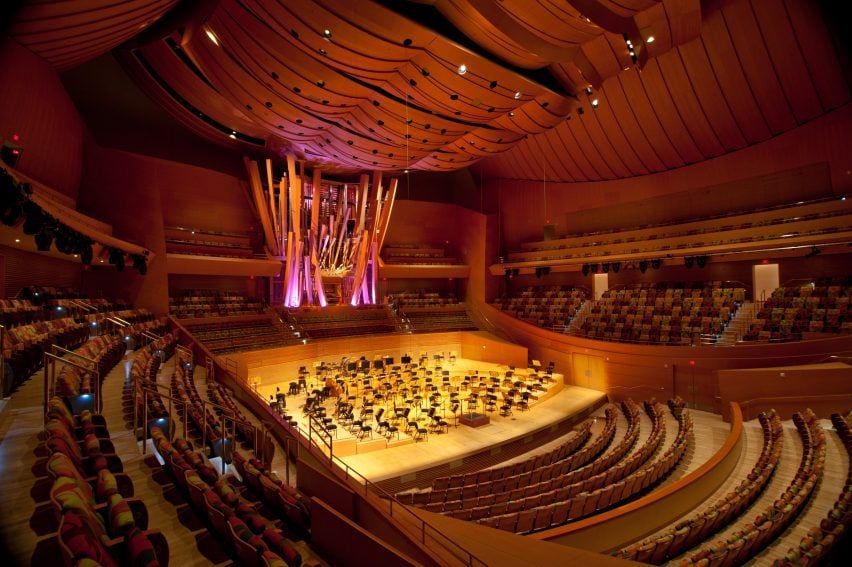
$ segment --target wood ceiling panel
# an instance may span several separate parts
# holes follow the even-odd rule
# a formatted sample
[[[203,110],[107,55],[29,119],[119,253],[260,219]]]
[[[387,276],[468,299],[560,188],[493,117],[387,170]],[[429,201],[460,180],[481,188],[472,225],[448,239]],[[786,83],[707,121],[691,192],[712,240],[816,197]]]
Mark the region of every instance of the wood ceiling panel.
[[[754,143],[767,139],[772,135],[762,110],[755,97],[750,84],[740,63],[728,29],[721,11],[716,11],[705,20],[702,35],[702,44],[708,55],[716,79],[739,128],[749,143]]]
[[[606,141],[611,147],[626,172],[621,173],[618,177],[626,177],[650,173],[648,169],[638,156],[633,146],[629,141],[616,114],[616,110],[612,107],[605,88],[595,95],[599,100],[599,105],[590,115],[596,119],[598,135],[605,137]],[[636,126],[634,121],[632,125]]]
[[[726,99],[720,88],[712,66],[705,50],[703,41],[699,39],[680,46],[678,50],[686,75],[709,123],[719,141],[727,152],[745,147],[747,143],[731,112]]]
[[[653,104],[643,84],[643,73],[624,73],[618,77],[627,99],[630,103],[639,124],[650,147],[654,149],[667,168],[675,168],[685,165],[684,157],[680,154],[670,138],[654,107],[656,99]]]
[[[766,44],[776,73],[793,110],[797,122],[802,123],[816,117],[823,112],[820,101],[792,28],[783,0],[759,0],[751,2],[760,24],[760,32]]]
[[[603,161],[616,178],[632,176],[633,174],[627,166],[619,151],[613,146],[610,135],[614,136],[618,133],[618,129],[607,131],[601,127],[600,116],[604,114],[611,115],[611,111],[600,106],[601,98],[597,97],[599,103],[597,108],[587,107],[587,111],[580,118],[580,123],[584,126],[586,134],[592,143],[595,153],[600,155]],[[593,93],[590,98],[596,97]]]
[[[177,4],[177,0],[83,0],[74,2],[50,2],[44,1],[26,2],[15,12],[15,18],[6,32],[18,42],[46,60],[57,70],[69,69],[105,53],[136,35],[159,19]]]
[[[721,10],[735,48],[737,58],[743,69],[745,75],[772,133],[777,134],[795,127],[797,124],[789,103],[781,86],[764,42],[754,13],[748,0],[724,5]]]
[[[617,126],[624,136],[629,147],[635,154],[641,165],[632,167],[634,170],[647,172],[664,170],[665,166],[656,152],[655,147],[649,143],[648,139],[638,122],[630,100],[626,96],[621,81],[617,76],[608,80],[599,94],[602,99],[602,105],[611,110],[615,125],[603,124],[608,130]],[[626,156],[628,152],[623,152]]]
[[[850,88],[847,82],[830,34],[822,17],[818,3],[795,0],[788,0],[785,4],[798,46],[802,53],[809,71],[808,76],[813,82],[818,93],[824,110],[832,110],[850,101]]]

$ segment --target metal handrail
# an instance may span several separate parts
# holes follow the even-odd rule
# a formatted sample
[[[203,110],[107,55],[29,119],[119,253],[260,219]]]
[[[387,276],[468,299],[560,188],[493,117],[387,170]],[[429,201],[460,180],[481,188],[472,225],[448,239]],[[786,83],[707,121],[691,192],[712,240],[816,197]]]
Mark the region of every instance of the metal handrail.
[[[96,369],[98,365],[97,360],[80,354],[74,351],[64,348],[54,343],[51,347],[52,354],[60,356],[60,354],[71,355],[78,358],[86,361],[92,364],[92,370]]]
[[[43,392],[44,398],[43,403],[44,417],[46,421],[48,409],[48,403],[55,395],[56,365],[58,363],[66,364],[80,369],[86,372],[92,373],[94,380],[94,403],[95,413],[100,413],[100,390],[101,388],[100,375],[96,368],[93,369],[48,352],[45,352],[43,362],[44,379]]]

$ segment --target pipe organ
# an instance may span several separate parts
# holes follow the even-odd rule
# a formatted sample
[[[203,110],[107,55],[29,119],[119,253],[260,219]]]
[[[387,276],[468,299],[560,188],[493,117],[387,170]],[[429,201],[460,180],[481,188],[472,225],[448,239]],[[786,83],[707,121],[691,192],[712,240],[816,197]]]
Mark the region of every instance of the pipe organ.
[[[380,251],[388,228],[398,182],[394,177],[384,184],[381,170],[361,175],[358,182],[346,183],[322,179],[322,172],[317,168],[310,177],[297,165],[294,156],[287,156],[287,169],[276,184],[271,160],[266,160],[263,170],[258,162],[245,158],[252,200],[263,228],[268,253],[282,261],[282,272],[271,281],[270,304],[288,307],[315,305],[324,307],[330,303],[347,303],[353,306],[376,303]],[[327,286],[336,291],[326,296]],[[266,191],[261,177],[266,176]]]

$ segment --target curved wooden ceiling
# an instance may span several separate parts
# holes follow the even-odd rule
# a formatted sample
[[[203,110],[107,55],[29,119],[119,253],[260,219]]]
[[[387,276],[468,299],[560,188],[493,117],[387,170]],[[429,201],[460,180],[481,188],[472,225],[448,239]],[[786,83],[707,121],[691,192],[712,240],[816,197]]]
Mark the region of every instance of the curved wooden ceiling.
[[[34,2],[19,11],[9,34],[62,70],[112,49],[161,17],[160,29],[122,50],[120,60],[143,89],[188,128],[217,142],[278,157],[289,153],[332,172],[411,169],[450,170],[481,162],[477,166],[486,177],[586,181],[631,177],[675,168],[746,147],[788,130],[849,102],[847,75],[817,3],[804,0],[718,0],[703,3],[694,0],[418,0],[411,3],[335,0],[210,0],[184,17],[162,18],[178,2],[159,0],[85,0],[77,2]]]

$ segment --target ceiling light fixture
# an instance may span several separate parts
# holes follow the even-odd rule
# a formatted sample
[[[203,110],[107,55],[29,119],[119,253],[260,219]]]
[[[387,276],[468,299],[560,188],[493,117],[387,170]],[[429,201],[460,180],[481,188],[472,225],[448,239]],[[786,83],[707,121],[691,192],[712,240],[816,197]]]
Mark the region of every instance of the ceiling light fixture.
[[[515,92],[514,97],[516,100],[521,98],[522,94],[519,90],[518,92]]]
[[[655,41],[655,37],[653,36],[648,36],[647,40],[646,38],[646,43],[652,43]]]
[[[329,29],[325,29],[324,28],[323,33],[324,38],[329,39],[332,37],[332,33]]]
[[[210,40],[213,43],[217,46],[221,45],[220,44],[218,39],[214,33],[210,29],[206,29],[205,32],[207,36]]]
[[[463,75],[467,72],[467,68],[465,64],[460,64],[457,71],[459,75]]]
[[[591,103],[592,107],[597,108],[599,104],[599,100],[596,98],[591,101]]]

